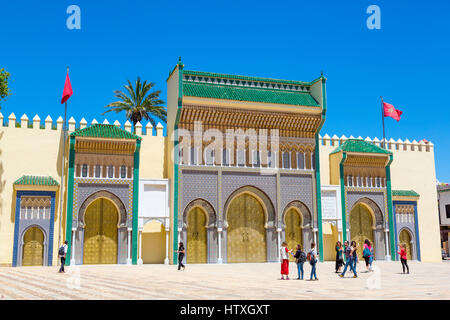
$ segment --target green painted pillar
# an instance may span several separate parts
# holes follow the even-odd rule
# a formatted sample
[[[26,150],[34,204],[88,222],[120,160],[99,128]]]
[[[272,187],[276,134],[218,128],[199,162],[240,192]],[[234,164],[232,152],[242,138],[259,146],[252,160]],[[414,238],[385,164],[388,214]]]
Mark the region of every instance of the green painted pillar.
[[[340,170],[340,180],[341,200],[342,220],[343,241],[343,242],[347,240],[347,234],[346,213],[346,207],[345,190],[344,163],[347,157],[347,156],[346,152],[343,152],[343,157],[341,161],[339,166]]]
[[[138,249],[138,213],[139,191],[139,163],[140,159],[139,157],[141,142],[141,140],[136,140],[136,148],[134,154],[133,182],[133,204],[132,211],[133,215],[132,220],[132,264],[137,265]]]
[[[68,242],[68,248],[66,256],[66,264],[70,265],[71,256],[72,250],[72,225],[73,203],[74,177],[75,150],[75,137],[70,137],[69,154],[68,180],[67,192],[67,196],[66,225],[66,239]],[[60,197],[64,197],[64,192],[61,185],[60,190]]]
[[[389,161],[386,167],[386,171],[387,193],[387,198],[388,212],[389,226],[390,244],[390,248],[391,260],[395,260],[396,256],[395,239],[395,233],[396,231],[394,225],[393,210],[392,201],[391,178],[390,170],[390,166],[393,160],[393,155],[389,155]]]

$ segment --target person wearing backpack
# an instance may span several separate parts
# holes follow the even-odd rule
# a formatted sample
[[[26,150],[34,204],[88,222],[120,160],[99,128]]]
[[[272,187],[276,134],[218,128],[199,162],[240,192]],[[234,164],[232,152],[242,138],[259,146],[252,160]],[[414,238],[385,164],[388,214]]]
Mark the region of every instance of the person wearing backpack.
[[[299,245],[298,243],[296,252],[294,256],[294,257],[296,260],[298,272],[298,276],[297,280],[303,280],[304,271],[303,266],[303,265],[306,260],[306,255],[302,250],[302,248],[300,244]]]
[[[311,243],[311,249],[308,254],[309,258],[309,261],[311,266],[311,270],[310,281],[314,281],[313,280],[313,275],[315,279],[314,280],[319,280],[317,277],[316,273],[317,257],[317,252],[315,248],[315,243]]]
[[[348,241],[345,241],[344,243],[345,251],[344,251],[346,259],[346,263],[343,272],[340,274],[338,275],[342,278],[343,278],[346,272],[348,267],[350,267],[350,270],[354,272],[354,278],[358,278],[357,277],[356,269],[352,266],[354,265],[353,256],[353,250],[355,250],[357,249],[351,246],[350,246]]]
[[[366,265],[367,272],[371,271],[371,263],[372,249],[370,241],[367,238],[364,242],[363,253],[363,257],[365,261]]]
[[[66,257],[68,246],[68,241],[66,240],[63,245],[59,248],[58,253],[59,259],[60,257],[61,265],[58,273],[65,272],[64,268]]]

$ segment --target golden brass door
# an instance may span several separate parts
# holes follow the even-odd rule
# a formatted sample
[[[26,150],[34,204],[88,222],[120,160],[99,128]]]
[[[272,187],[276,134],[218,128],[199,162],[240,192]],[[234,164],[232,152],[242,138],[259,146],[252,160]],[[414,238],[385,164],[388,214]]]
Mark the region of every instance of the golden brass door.
[[[189,212],[187,216],[187,234],[186,255],[187,263],[207,263],[207,247],[206,220],[206,215],[202,209],[196,207]]]
[[[290,250],[294,249],[294,253],[298,243],[301,244],[304,251],[302,237],[302,231],[301,227],[302,223],[301,216],[295,209],[291,208],[286,212],[285,219],[285,238],[288,245],[288,249]],[[291,255],[289,257],[290,261],[296,261]]]
[[[85,215],[84,247],[83,254],[83,264],[116,264],[117,260],[118,242],[117,243],[118,234],[117,224],[118,222],[118,213],[116,208],[110,200],[101,198],[96,200],[88,206]]]
[[[227,261],[230,263],[253,262],[267,262],[266,243],[266,231],[264,227],[265,218],[262,205],[252,196],[248,194],[243,194],[233,199],[229,206],[227,216],[228,227],[227,234]]]
[[[357,249],[358,259],[363,259],[363,250],[364,242],[367,238],[371,243],[375,257],[375,246],[373,234],[373,219],[371,214],[365,206],[358,204],[353,209],[350,214],[350,231],[351,241],[355,241],[357,244]]]
[[[42,231],[37,227],[30,227],[26,232],[24,236],[23,246],[22,261],[22,266],[43,266],[44,241],[44,235]]]
[[[411,237],[408,231],[404,230],[403,229],[400,233],[399,238],[399,243],[401,244],[405,244],[406,246],[407,255],[407,259],[410,260],[412,259],[412,250],[411,241]]]

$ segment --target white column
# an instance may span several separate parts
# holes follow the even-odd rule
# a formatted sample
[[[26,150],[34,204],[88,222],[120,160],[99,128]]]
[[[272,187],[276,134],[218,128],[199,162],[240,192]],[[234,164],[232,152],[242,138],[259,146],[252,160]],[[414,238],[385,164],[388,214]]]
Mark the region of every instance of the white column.
[[[143,264],[143,261],[141,256],[142,254],[142,231],[143,230],[139,231],[139,251],[138,264],[141,265]]]
[[[169,251],[169,229],[166,229],[166,255],[164,260],[164,264],[167,265],[169,264],[169,257],[168,259]]]
[[[222,264],[223,262],[221,248],[221,240],[222,232],[222,228],[218,228],[218,264]]]
[[[280,255],[281,239],[281,233],[282,229],[281,228],[277,228],[277,240],[278,244],[277,249],[277,255],[279,260],[281,259]]]
[[[127,265],[131,265],[132,261],[131,260],[131,229],[128,229],[128,251],[127,262],[126,260]]]
[[[387,261],[391,260],[391,257],[389,253],[389,239],[388,234],[389,230],[387,229],[385,229],[385,238],[386,254],[385,258]]]
[[[72,241],[71,246],[72,246],[71,250],[71,254],[70,265],[75,265],[75,241],[76,229],[73,229],[72,232]]]

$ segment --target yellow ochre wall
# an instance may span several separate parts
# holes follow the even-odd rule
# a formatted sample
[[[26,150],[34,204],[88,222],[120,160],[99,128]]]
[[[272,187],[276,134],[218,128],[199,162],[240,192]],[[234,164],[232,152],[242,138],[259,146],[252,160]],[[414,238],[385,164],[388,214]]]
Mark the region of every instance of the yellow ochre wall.
[[[441,261],[439,219],[437,214],[438,210],[437,199],[434,148],[432,142],[427,145],[421,143],[399,140],[395,142],[391,139],[388,143],[389,150],[393,152],[393,161],[391,165],[391,184],[392,190],[413,190],[419,193],[420,197],[418,201],[418,218],[419,236],[421,256],[421,261]],[[332,184],[330,180],[330,158],[329,154],[339,145],[339,140],[343,142],[348,138],[326,135],[320,139],[320,158],[321,184],[324,185]],[[331,141],[334,141],[334,146],[331,145]],[[333,171],[336,166],[331,166]],[[380,142],[375,142],[378,146]],[[334,184],[334,183],[336,179],[332,179]]]
[[[3,122],[3,116],[0,112],[0,266],[10,266],[12,263],[14,236],[15,202],[15,192],[13,186],[14,181],[24,175],[45,176],[52,176],[59,184],[61,179],[61,165],[62,131],[63,119],[59,118],[56,122],[49,118],[43,121],[35,117],[34,121],[22,116],[23,120],[17,121],[22,127],[16,128],[16,116],[12,114],[9,118],[9,126],[5,127],[1,126]],[[164,152],[166,143],[161,124],[156,129],[156,135],[144,134],[138,125],[135,132],[142,137],[140,156],[140,178],[164,178],[165,169]],[[59,230],[59,202],[59,187],[56,192],[53,252],[53,265],[57,265],[57,258]],[[77,124],[72,117],[68,122],[68,135],[74,131],[76,127],[83,128],[87,125],[85,121]],[[65,241],[65,216],[67,193],[65,189],[64,194],[62,230],[63,229],[61,240]],[[48,190],[50,189],[37,186],[17,186],[22,190]],[[66,148],[66,171],[64,185],[67,189],[67,158],[69,144],[67,139]],[[131,131],[131,126],[125,126],[125,130]],[[52,125],[57,127],[56,131],[51,129]],[[40,125],[46,126],[41,130]],[[28,129],[29,125],[33,127]]]

